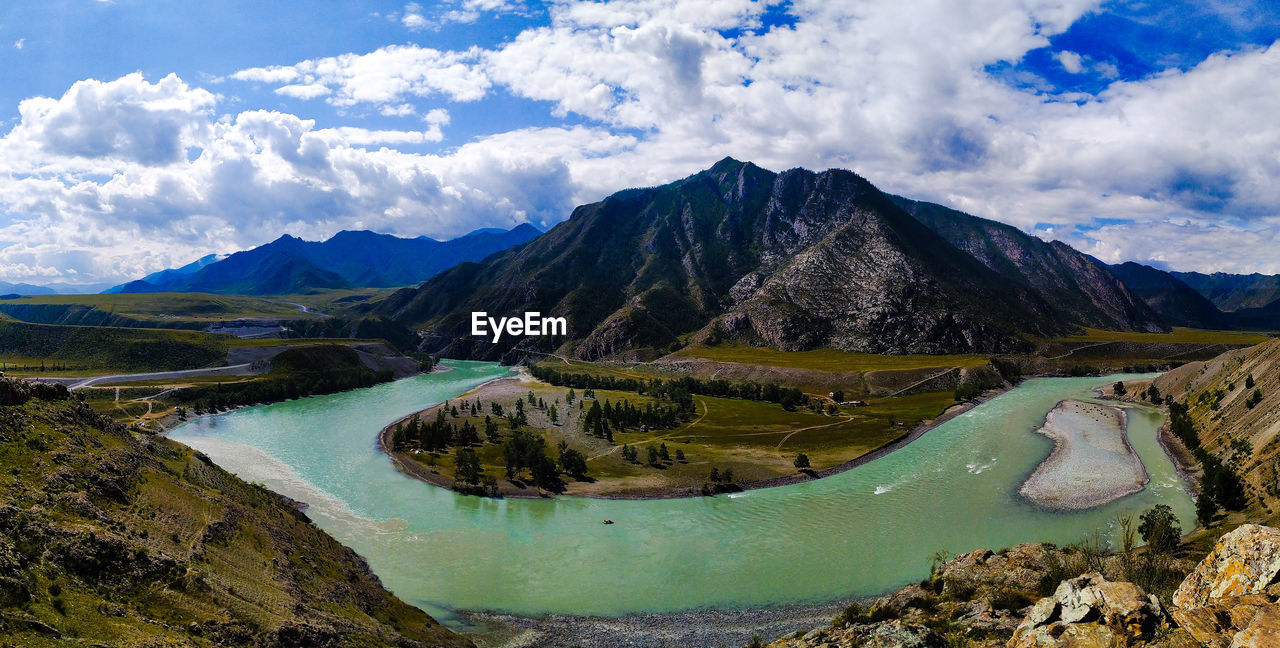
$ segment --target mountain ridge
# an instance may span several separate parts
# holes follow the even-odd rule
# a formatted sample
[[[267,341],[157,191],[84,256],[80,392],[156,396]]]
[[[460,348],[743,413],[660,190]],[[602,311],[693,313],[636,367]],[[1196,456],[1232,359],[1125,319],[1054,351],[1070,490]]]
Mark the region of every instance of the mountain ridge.
[[[267,244],[201,264],[208,257],[178,269],[164,271],[109,289],[121,293],[163,292],[199,292],[252,295],[304,293],[322,289],[369,287],[381,288],[416,284],[462,261],[482,259],[494,253],[525,242],[539,234],[537,229],[526,223],[509,230],[478,230],[448,241],[439,241],[425,237],[405,238],[363,230],[358,231],[344,230],[324,241],[312,242],[286,234]]]
[[[373,307],[377,313],[425,329],[426,350],[462,357],[496,359],[526,351],[569,353],[583,359],[659,354],[688,341],[712,343],[721,338],[791,350],[827,346],[844,350],[883,353],[1024,350],[1028,336],[1069,334],[1103,319],[1127,330],[1164,330],[1158,318],[1099,263],[1025,235],[1017,241],[1058,264],[1036,281],[992,269],[911,214],[861,176],[846,170],[772,172],[728,157],[705,170],[663,186],[622,190],[598,202],[577,207],[565,221],[532,242],[477,263],[464,263],[414,288],[397,291]],[[569,342],[532,338],[491,345],[468,337],[471,311],[508,314],[522,310],[569,317]],[[1053,304],[1045,278],[1073,277],[1074,285],[1089,283],[1095,294],[1077,297],[1092,308],[1090,317],[1079,317]]]

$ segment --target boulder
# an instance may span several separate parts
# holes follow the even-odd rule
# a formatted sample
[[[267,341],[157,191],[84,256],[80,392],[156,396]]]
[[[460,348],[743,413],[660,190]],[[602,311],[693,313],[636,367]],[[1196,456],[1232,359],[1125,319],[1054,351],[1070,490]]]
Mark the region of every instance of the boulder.
[[[1063,581],[1052,596],[1042,599],[1033,606],[1027,618],[1018,627],[1008,644],[1009,648],[1063,648],[1120,647],[1135,646],[1151,639],[1166,617],[1159,601],[1132,583],[1107,581],[1101,574],[1089,573],[1074,579]]]
[[[1280,530],[1252,524],[1246,524],[1221,537],[1212,551],[1183,582],[1172,597],[1173,607],[1187,609],[1208,605],[1217,599],[1263,593],[1275,581],[1280,569]]]
[[[1280,636],[1275,633],[1280,616],[1280,610],[1269,596],[1254,594],[1237,597],[1222,597],[1208,605],[1186,609],[1178,608],[1173,610],[1172,615],[1176,623],[1200,645],[1209,648],[1231,648],[1238,645],[1251,646],[1280,646]],[[1252,643],[1237,644],[1241,639]]]
[[[1234,635],[1229,648],[1273,648],[1280,645],[1280,607],[1273,605],[1259,610],[1249,622],[1245,629]]]

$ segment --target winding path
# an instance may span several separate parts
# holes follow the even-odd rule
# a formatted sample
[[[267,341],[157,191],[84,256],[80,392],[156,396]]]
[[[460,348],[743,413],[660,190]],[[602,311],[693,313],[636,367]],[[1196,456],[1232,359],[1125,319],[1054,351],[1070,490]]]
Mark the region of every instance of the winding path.
[[[72,390],[89,387],[106,382],[126,382],[207,376],[223,376],[246,375],[254,373],[251,363],[198,369],[130,374],[109,375],[75,379],[47,379],[51,381],[64,382]]]

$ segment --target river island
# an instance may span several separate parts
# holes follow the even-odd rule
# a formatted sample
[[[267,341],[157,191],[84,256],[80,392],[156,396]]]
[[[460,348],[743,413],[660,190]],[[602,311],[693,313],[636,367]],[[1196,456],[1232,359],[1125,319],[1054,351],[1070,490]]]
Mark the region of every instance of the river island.
[[[1054,441],[1054,450],[1022,485],[1019,492],[1038,505],[1052,509],[1078,510],[1092,508],[1143,490],[1149,479],[1146,468],[1129,443],[1127,432],[1127,412],[1121,408],[1076,400],[1062,400],[1046,415],[1044,424],[1036,431]]]

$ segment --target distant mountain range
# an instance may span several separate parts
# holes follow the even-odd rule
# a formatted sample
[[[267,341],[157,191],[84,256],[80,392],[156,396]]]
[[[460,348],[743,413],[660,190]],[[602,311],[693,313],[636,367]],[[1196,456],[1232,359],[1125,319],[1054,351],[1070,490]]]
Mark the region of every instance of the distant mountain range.
[[[162,270],[146,276],[139,280],[111,287],[103,291],[103,294],[112,294],[126,292],[125,287],[131,285],[137,285],[164,286],[176,283],[209,265],[226,258],[227,255],[210,254],[179,268]]]
[[[1170,272],[1132,262],[1111,266],[1112,271],[1124,281],[1132,291],[1139,295],[1170,325],[1203,328],[1250,330],[1280,330],[1280,298],[1269,300],[1272,287],[1280,277],[1272,275],[1236,275],[1221,273],[1211,274]],[[1232,310],[1225,306],[1236,306]]]
[[[1223,311],[1230,311],[1266,307],[1280,299],[1280,275],[1266,275],[1257,273],[1244,275],[1222,273],[1204,274],[1196,272],[1172,272],[1170,273],[1204,296]]]
[[[47,294],[56,294],[57,291],[47,286],[36,285],[25,283],[18,283],[0,282],[0,294],[40,295]]]
[[[508,357],[513,348],[566,352],[583,359],[650,356],[674,347],[686,334],[706,343],[725,338],[787,350],[823,347],[878,353],[996,352],[1027,349],[1029,337],[1071,333],[1085,326],[1144,331],[1165,330],[1163,320],[1103,264],[1059,242],[1046,243],[1014,228],[938,206],[886,195],[854,173],[845,170],[772,172],[728,157],[707,170],[665,186],[621,191],[597,203],[577,207],[569,219],[530,243],[477,263],[463,263],[412,289],[403,289],[370,307],[378,314],[427,329],[428,350],[453,356],[492,359]],[[492,344],[469,336],[471,311],[508,316],[529,310],[568,318],[569,340],[513,337]]]
[[[162,271],[106,290],[119,293],[192,292],[251,295],[308,293],[316,290],[367,287],[391,287],[417,284],[444,270],[464,261],[479,261],[492,254],[523,243],[539,235],[540,231],[527,223],[508,230],[484,229],[444,242],[425,237],[403,238],[366,231],[342,231],[324,242],[311,242],[287,235],[262,246],[223,257],[208,256],[180,268]]]

